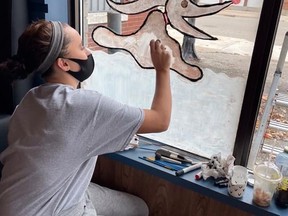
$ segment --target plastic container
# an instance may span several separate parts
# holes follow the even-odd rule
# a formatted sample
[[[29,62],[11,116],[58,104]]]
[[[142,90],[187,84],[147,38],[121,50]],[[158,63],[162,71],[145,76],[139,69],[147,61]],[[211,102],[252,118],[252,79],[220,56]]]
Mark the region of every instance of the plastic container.
[[[278,186],[275,193],[275,201],[278,206],[283,208],[287,208],[288,206],[288,153],[285,151],[283,151],[276,156],[275,163],[276,165],[280,170],[283,176],[283,178],[281,182]]]
[[[284,151],[280,153],[276,156],[275,161],[276,166],[279,168],[282,174],[282,175],[287,177],[288,175],[288,153],[285,151]]]
[[[275,164],[266,162],[265,163],[257,165],[254,170],[254,181],[253,198],[253,202],[257,205],[262,207],[266,207],[270,205],[272,199],[275,191],[279,183],[281,182],[282,178],[282,174],[279,169]]]

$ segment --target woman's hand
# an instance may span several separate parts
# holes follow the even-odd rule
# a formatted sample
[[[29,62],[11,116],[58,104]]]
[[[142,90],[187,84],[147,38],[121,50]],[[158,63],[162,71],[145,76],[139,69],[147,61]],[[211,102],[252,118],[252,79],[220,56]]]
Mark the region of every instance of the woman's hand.
[[[160,40],[151,40],[150,43],[150,51],[152,62],[156,71],[169,71],[171,64],[171,53],[168,52],[165,47],[161,42]]]

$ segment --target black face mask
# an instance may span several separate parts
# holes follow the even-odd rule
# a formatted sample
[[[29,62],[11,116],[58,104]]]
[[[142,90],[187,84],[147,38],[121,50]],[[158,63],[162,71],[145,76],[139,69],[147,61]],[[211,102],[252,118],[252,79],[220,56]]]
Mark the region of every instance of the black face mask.
[[[79,59],[69,58],[68,59],[73,61],[79,64],[80,68],[80,70],[78,71],[73,71],[69,70],[68,73],[81,82],[82,82],[88,78],[90,77],[93,72],[94,68],[94,60],[92,54],[90,54],[86,60]]]

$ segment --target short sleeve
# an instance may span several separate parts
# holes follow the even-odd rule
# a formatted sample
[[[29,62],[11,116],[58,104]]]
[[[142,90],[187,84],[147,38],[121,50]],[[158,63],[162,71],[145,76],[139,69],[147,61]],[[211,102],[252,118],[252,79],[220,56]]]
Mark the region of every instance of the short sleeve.
[[[80,132],[75,131],[74,140],[78,140],[78,143],[81,143],[81,153],[84,149],[84,154],[89,157],[111,152],[119,151],[125,148],[129,143],[133,136],[139,129],[144,119],[144,111],[139,108],[126,105],[116,101],[108,97],[102,95],[94,91],[84,90],[80,90],[74,99],[71,98],[71,103],[75,106],[72,111],[70,118],[74,115],[75,120],[69,124],[78,124]]]

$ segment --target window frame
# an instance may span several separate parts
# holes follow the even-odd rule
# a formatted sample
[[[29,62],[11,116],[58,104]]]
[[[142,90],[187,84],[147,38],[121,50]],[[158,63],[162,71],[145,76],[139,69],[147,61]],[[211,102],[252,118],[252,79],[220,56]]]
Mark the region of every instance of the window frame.
[[[257,31],[248,74],[240,116],[235,140],[233,154],[235,158],[235,163],[247,167],[249,156],[252,145],[255,129],[263,92],[268,71],[270,61],[280,18],[284,0],[263,0]],[[83,0],[76,1],[74,0],[69,0],[69,20],[71,25],[83,35],[84,31],[84,27],[80,25],[83,21],[82,17],[84,13]]]
[[[263,92],[267,75],[274,44],[279,22],[284,0],[264,0],[262,7],[252,55],[244,97],[235,141],[233,154],[235,157],[235,164],[239,164],[243,166],[247,166],[255,129]]]

